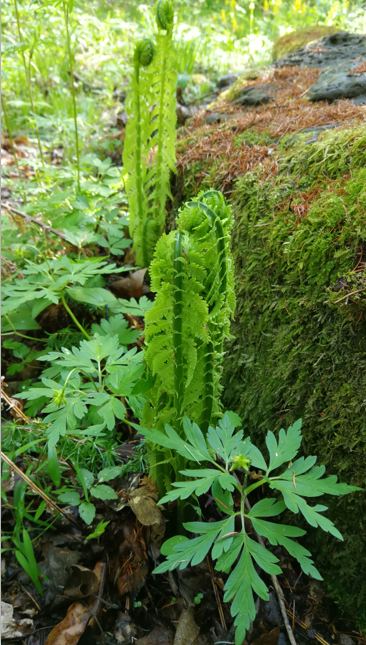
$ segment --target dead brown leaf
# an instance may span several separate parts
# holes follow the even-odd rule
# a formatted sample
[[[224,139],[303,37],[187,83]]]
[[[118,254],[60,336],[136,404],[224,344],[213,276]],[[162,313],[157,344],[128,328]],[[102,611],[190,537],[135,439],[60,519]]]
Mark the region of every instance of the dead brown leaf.
[[[144,279],[147,269],[143,268],[133,272],[130,276],[111,282],[109,287],[111,292],[117,297],[127,299],[132,298],[139,299],[143,295],[145,295],[150,292],[150,287],[144,283]]]
[[[55,626],[47,638],[46,645],[76,645],[80,637],[84,631],[88,623],[93,627],[95,622],[94,616],[97,616],[100,609],[100,599],[103,593],[106,571],[106,564],[103,562],[98,562],[94,569],[97,580],[97,590],[98,596],[97,598],[93,595],[88,604],[83,604],[79,602],[73,603],[68,610],[65,619]]]

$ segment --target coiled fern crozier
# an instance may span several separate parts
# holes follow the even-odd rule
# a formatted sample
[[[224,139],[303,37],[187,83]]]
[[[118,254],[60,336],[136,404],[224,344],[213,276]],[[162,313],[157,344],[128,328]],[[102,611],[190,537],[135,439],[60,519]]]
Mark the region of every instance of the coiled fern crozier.
[[[125,170],[127,174],[126,190],[130,206],[130,234],[132,235],[137,265],[147,267],[151,261],[156,243],[160,236],[165,224],[165,206],[167,197],[170,193],[170,173],[175,170],[176,110],[176,86],[177,76],[171,65],[172,57],[172,38],[174,14],[170,0],[159,0],[157,7],[157,24],[160,31],[157,35],[155,49],[149,40],[142,41],[136,48],[134,59],[134,74],[127,111],[129,118],[127,123],[123,159]],[[150,149],[155,152],[150,164],[148,158]],[[147,69],[153,59],[153,64]]]
[[[167,422],[178,430],[184,415],[188,416],[206,432],[210,423],[215,421],[220,413],[220,381],[224,338],[229,336],[230,321],[235,305],[233,278],[233,265],[230,247],[230,235],[233,223],[230,208],[222,194],[214,190],[199,194],[197,201],[187,202],[180,211],[177,221],[178,230],[162,236],[156,246],[155,256],[150,268],[151,287],[157,294],[153,308],[146,314],[146,341],[145,360],[156,379],[145,419],[145,423],[161,429]]]
[[[143,227],[148,208],[146,188],[147,174],[147,163],[150,133],[149,125],[149,107],[151,103],[150,92],[152,76],[149,67],[154,57],[154,45],[149,39],[144,39],[136,45],[133,62],[134,68],[131,84],[131,91],[127,105],[128,120],[126,128],[123,156],[124,169],[127,175],[125,187],[129,202],[130,220],[130,233],[134,241],[135,248],[139,249],[138,263],[141,264],[143,259],[141,255]]]

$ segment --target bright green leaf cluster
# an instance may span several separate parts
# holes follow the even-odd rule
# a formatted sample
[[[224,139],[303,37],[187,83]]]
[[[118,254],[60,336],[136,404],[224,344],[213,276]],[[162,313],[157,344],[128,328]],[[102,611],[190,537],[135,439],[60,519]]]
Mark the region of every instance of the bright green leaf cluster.
[[[164,431],[143,429],[142,431],[148,440],[191,462],[192,468],[180,471],[184,481],[173,482],[172,488],[159,503],[167,503],[178,499],[184,500],[192,496],[199,496],[211,490],[212,495],[226,518],[216,522],[189,522],[184,525],[185,529],[196,536],[189,540],[174,538],[163,545],[162,550],[167,556],[166,560],[156,568],[155,573],[161,573],[178,568],[182,569],[201,563],[210,551],[217,570],[229,574],[224,590],[224,601],[232,601],[231,610],[236,625],[235,644],[241,645],[251,621],[256,615],[254,594],[265,600],[269,599],[267,586],[257,571],[256,566],[271,576],[282,573],[277,557],[248,534],[245,522],[250,521],[253,530],[249,532],[263,536],[273,545],[282,545],[299,563],[304,572],[318,579],[322,579],[311,559],[311,553],[294,539],[306,534],[304,530],[264,519],[277,516],[287,508],[294,513],[300,512],[309,524],[317,526],[341,539],[341,535],[330,520],[321,515],[328,508],[323,505],[311,506],[306,499],[326,494],[343,495],[360,489],[356,487],[338,483],[335,476],[323,478],[325,466],[315,466],[316,457],[299,458],[294,461],[301,444],[301,419],[286,431],[282,429],[277,440],[272,431],[267,433],[266,442],[269,454],[268,466],[263,455],[251,442],[249,437],[244,438],[242,429],[235,433],[235,427],[227,413],[215,428],[210,427],[205,437],[197,425],[184,417],[183,426],[184,438],[167,424]],[[283,499],[265,498],[258,502],[248,511],[245,505],[246,497],[255,489],[265,484],[281,492]],[[232,466],[244,459],[243,481],[231,474]],[[253,483],[248,482],[248,463],[260,470],[260,477],[256,476]],[[241,499],[240,510],[236,511],[233,496],[234,491],[239,492]]]

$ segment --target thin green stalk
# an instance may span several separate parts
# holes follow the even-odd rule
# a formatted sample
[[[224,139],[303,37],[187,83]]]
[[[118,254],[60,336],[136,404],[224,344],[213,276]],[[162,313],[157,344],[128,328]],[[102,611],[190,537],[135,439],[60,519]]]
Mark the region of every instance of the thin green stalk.
[[[35,115],[35,110],[34,105],[31,85],[30,68],[30,59],[29,62],[29,70],[27,68],[24,51],[21,51],[22,55],[23,63],[26,79],[31,106],[33,114]],[[18,11],[17,0],[14,0],[14,5],[16,17],[17,27],[18,33],[19,43],[23,43],[22,35],[21,33],[19,15]],[[35,128],[37,139],[40,156],[43,168],[45,165],[38,128],[36,125]]]
[[[73,116],[74,122],[75,140],[77,163],[77,179],[78,189],[80,192],[80,166],[79,143],[77,121],[76,95],[74,83],[74,79],[73,64],[70,41],[69,24],[69,11],[68,4],[64,2],[64,14],[66,30],[67,42],[67,48],[68,52],[69,62],[71,81],[71,90],[73,105]]]
[[[136,95],[136,128],[137,132],[136,143],[135,168],[136,176],[137,203],[138,213],[138,225],[141,226],[141,224],[144,220],[143,195],[142,188],[142,171],[141,166],[142,162],[141,157],[141,115],[140,92],[140,63],[136,59],[135,65]],[[148,260],[146,257],[146,241],[143,251],[144,266],[148,267]]]
[[[11,335],[14,333],[19,336],[23,338],[28,339],[33,341],[37,341],[44,342],[48,343],[48,339],[39,339],[22,334],[17,331],[12,323],[10,318],[5,313],[5,317],[8,322],[12,328],[13,332],[12,330]],[[4,334],[2,334],[2,336],[7,335],[6,333]]]
[[[1,103],[4,115],[5,123],[7,129],[10,142],[15,162],[19,177],[19,180],[21,180],[21,173],[18,158],[15,147],[10,126],[10,122],[8,117],[8,113],[5,98],[1,93]],[[23,191],[23,200],[26,204],[26,199],[25,192]]]
[[[92,337],[90,337],[82,326],[78,321],[73,313],[67,304],[65,298],[63,294],[60,294],[60,298],[63,305],[66,310],[74,322],[86,338],[86,339],[90,341]]]
[[[178,423],[180,420],[184,395],[184,376],[183,353],[183,281],[182,264],[183,260],[182,247],[182,235],[179,231],[176,237],[174,249],[174,260],[173,267],[174,271],[173,286],[173,337],[174,359],[175,400],[175,406]]]
[[[163,132],[164,108],[165,95],[166,75],[167,62],[166,51],[166,47],[167,41],[170,36],[169,31],[164,37],[164,47],[162,55],[163,61],[163,67],[161,73],[161,84],[159,102],[160,109],[159,109],[158,132],[157,162],[156,171],[156,180],[154,202],[153,210],[154,218],[158,223],[160,220],[160,210],[163,206],[160,202],[162,178],[163,152],[163,147],[164,143]]]

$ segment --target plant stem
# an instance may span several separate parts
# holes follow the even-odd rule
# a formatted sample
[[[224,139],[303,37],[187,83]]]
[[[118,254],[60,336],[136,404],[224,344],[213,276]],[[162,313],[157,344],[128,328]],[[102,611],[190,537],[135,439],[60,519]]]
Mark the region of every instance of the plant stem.
[[[5,317],[8,322],[12,328],[13,329],[13,333],[12,331],[11,334],[14,333],[19,336],[23,338],[28,339],[33,341],[37,341],[44,342],[48,343],[48,339],[39,339],[22,334],[17,331],[16,330],[10,318],[5,313]],[[3,336],[7,334],[2,334]]]
[[[136,129],[137,133],[136,142],[135,168],[136,176],[137,205],[138,217],[138,223],[135,222],[135,229],[143,224],[144,220],[143,195],[142,186],[142,175],[141,142],[141,138],[142,134],[141,129],[141,114],[140,91],[140,65],[138,61],[135,62],[136,100]],[[144,251],[143,253],[143,262],[144,266],[148,266],[148,261]],[[143,245],[143,252],[145,248]]]
[[[164,107],[166,99],[165,94],[167,59],[166,52],[167,44],[172,35],[169,32],[162,37],[163,43],[162,53],[163,65],[161,72],[161,84],[159,102],[158,138],[157,157],[155,191],[153,213],[154,219],[161,224],[160,228],[161,228],[164,220],[164,204],[161,199],[163,192],[162,181],[163,183],[163,155],[164,135],[163,131],[164,113]]]
[[[69,24],[69,11],[68,4],[64,1],[64,14],[66,30],[67,42],[67,48],[68,52],[69,62],[71,81],[71,91],[73,103],[73,114],[74,122],[75,140],[77,163],[77,179],[78,189],[80,192],[80,164],[79,147],[79,143],[77,121],[76,96],[74,82],[73,62],[72,57],[70,41]]]
[[[35,115],[35,110],[34,105],[31,84],[30,69],[30,65],[31,57],[29,60],[29,70],[27,68],[24,51],[21,51],[22,55],[23,63],[26,79],[31,106],[33,114]],[[23,43],[22,35],[21,33],[19,15],[18,11],[17,0],[14,0],[14,5],[16,17],[17,26],[19,41],[21,43]],[[40,156],[43,168],[45,165],[38,128],[36,125],[35,128],[37,139]]]
[[[87,333],[80,323],[78,321],[75,316],[71,310],[68,306],[64,296],[61,292],[60,297],[61,301],[64,307],[74,322],[83,334],[87,340],[91,341],[91,338]]]
[[[179,231],[176,237],[174,249],[174,262],[173,267],[174,271],[173,286],[173,340],[174,362],[175,398],[175,408],[177,416],[177,421],[180,425],[180,420],[184,394],[184,377],[183,354],[183,336],[182,332],[183,324],[183,283],[182,264],[183,260],[182,253],[182,235]]]

